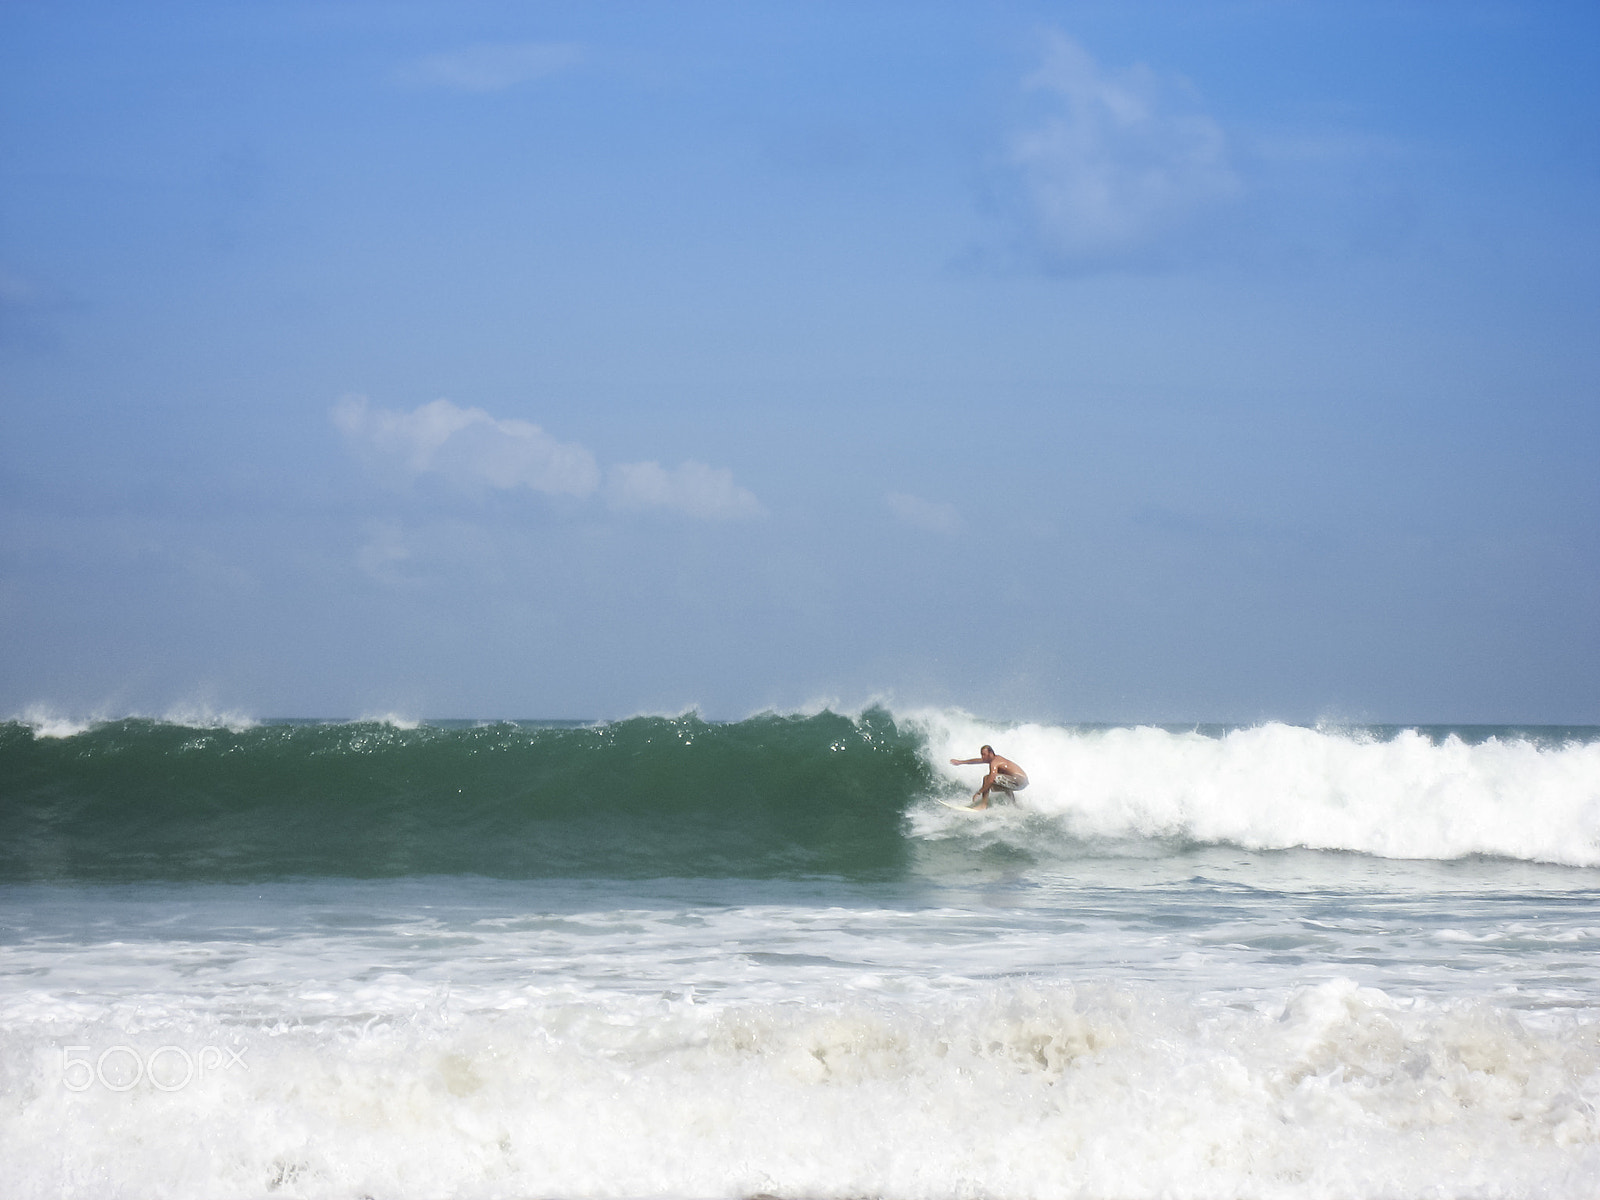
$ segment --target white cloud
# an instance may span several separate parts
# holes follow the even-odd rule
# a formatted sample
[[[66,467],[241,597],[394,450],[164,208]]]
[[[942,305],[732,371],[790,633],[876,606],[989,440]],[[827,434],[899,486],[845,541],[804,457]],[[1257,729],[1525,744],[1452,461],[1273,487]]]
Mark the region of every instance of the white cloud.
[[[464,408],[442,398],[405,413],[376,407],[363,396],[349,396],[335,405],[330,414],[334,423],[372,464],[407,480],[432,473],[467,491],[526,489],[587,499],[600,488],[602,474],[594,456],[584,445],[560,442],[529,421],[495,418],[480,408]],[[607,473],[606,497],[612,507],[621,510],[665,509],[704,519],[729,520],[761,517],[766,511],[754,494],[735,483],[731,470],[689,460],[670,470],[657,462],[616,464]],[[363,568],[391,566],[407,555],[391,551],[390,543],[378,538]]]
[[[916,528],[935,533],[953,535],[960,532],[964,524],[957,509],[950,503],[929,501],[907,493],[891,492],[886,495],[885,500],[892,513],[902,521]]]
[[[1142,64],[1122,73],[1106,71],[1073,39],[1057,33],[1049,35],[1043,66],[1025,81],[1028,88],[1046,94],[1053,110],[1039,125],[1013,138],[1009,162],[1019,172],[1034,231],[1042,250],[1057,266],[1101,266],[1143,255],[1207,208],[1240,194],[1241,183],[1229,164],[1226,135],[1214,120],[1185,102],[1181,90]]]
[[[610,469],[607,489],[612,506],[621,509],[663,508],[706,519],[723,520],[749,519],[765,515],[765,509],[751,492],[735,484],[731,470],[688,460],[670,471],[656,462],[617,464]]]
[[[332,419],[353,443],[370,455],[413,476],[433,472],[469,489],[485,487],[507,490],[523,487],[548,494],[590,495],[599,486],[600,472],[593,455],[581,445],[559,442],[532,423],[517,419],[496,419],[480,408],[461,408],[444,398],[405,413],[372,407],[364,397],[347,397],[334,407]]]
[[[579,47],[565,43],[522,43],[500,44],[486,43],[423,58],[405,68],[400,74],[404,82],[482,93],[506,90],[517,85],[553,75],[576,64],[582,56]]]

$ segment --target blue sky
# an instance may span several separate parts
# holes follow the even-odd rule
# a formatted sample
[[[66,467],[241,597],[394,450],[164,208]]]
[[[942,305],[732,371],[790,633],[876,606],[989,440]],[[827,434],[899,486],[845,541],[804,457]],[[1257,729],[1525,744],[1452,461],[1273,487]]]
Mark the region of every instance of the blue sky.
[[[1578,3],[289,3],[16,3],[0,6],[0,668],[0,713],[118,714],[203,706],[262,715],[613,716],[698,706],[711,717],[833,700],[952,704],[1006,719],[1600,722],[1600,9]]]

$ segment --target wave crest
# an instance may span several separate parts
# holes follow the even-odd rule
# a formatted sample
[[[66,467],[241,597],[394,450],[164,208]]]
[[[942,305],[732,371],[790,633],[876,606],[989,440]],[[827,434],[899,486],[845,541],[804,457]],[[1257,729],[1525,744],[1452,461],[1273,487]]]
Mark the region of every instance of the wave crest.
[[[951,786],[973,784],[977,768],[950,768],[948,758],[972,755],[986,741],[1028,769],[1031,783],[1019,806],[1052,819],[1073,840],[1098,841],[1162,839],[1260,850],[1302,848],[1351,851],[1393,858],[1450,859],[1484,855],[1586,867],[1600,865],[1600,739],[1541,738],[1511,731],[1470,740],[1457,732],[1428,732],[1420,729],[1331,731],[1272,723],[1211,733],[1146,727],[1066,728],[1038,725],[996,726],[960,713],[923,712],[914,719],[927,735],[930,764]]]

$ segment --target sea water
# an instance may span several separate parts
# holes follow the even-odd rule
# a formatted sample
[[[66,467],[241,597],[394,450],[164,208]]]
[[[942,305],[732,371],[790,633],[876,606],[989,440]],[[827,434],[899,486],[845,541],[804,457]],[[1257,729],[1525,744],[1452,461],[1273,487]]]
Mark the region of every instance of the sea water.
[[[79,726],[34,719],[0,725],[0,1131],[6,1196],[181,1197],[1588,1197],[1600,1182],[1600,729],[1160,728],[996,725],[956,712],[871,710],[706,723],[691,715],[599,724],[117,721]],[[972,791],[982,770],[947,765],[988,741],[1034,780],[1015,805],[972,816],[937,804]]]

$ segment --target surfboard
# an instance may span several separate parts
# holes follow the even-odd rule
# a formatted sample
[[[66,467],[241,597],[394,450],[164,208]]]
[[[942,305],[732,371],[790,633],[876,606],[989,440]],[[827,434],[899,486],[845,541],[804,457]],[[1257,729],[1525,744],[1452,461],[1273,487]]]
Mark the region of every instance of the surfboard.
[[[938,803],[948,808],[961,812],[972,814],[979,814],[989,811],[985,809],[977,809],[970,806],[970,804],[960,804],[945,800],[939,798]]]

